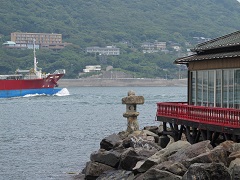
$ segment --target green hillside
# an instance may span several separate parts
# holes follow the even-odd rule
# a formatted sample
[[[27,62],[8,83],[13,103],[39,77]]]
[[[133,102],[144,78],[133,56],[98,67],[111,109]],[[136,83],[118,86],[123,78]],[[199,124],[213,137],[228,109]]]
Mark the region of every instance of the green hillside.
[[[162,70],[167,68],[172,75],[178,68],[171,63],[179,55],[175,53],[163,54],[165,53],[145,54],[141,53],[140,44],[147,41],[152,42],[156,40],[161,41],[178,43],[183,49],[183,54],[186,49],[186,42],[194,43],[192,37],[201,37],[214,38],[240,29],[240,3],[235,0],[152,0],[90,0],[92,1],[78,0],[71,1],[65,0],[12,0],[10,1],[0,1],[0,14],[1,18],[0,25],[1,43],[10,39],[10,33],[15,31],[24,32],[35,32],[58,33],[63,34],[63,41],[73,43],[73,45],[57,52],[41,50],[36,53],[39,60],[39,64],[45,71],[52,71],[57,68],[63,68],[67,69],[67,73],[66,77],[76,77],[78,73],[87,65],[92,64],[100,64],[104,67],[111,64],[115,68],[133,73],[137,76],[142,77],[161,77],[166,73]],[[23,68],[27,68],[31,66],[32,56],[31,51],[10,50],[0,49],[0,74],[12,72],[18,67]],[[121,55],[117,57],[107,57],[106,61],[102,62],[99,58],[84,52],[84,49],[89,46],[105,46],[108,45],[115,45],[121,48]],[[127,46],[121,42],[128,42]]]

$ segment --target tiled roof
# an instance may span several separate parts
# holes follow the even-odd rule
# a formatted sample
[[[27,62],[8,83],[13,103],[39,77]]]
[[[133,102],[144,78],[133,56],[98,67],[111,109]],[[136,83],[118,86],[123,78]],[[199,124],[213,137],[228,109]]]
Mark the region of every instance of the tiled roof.
[[[194,61],[208,60],[224,58],[231,58],[240,57],[240,51],[234,52],[229,52],[213,54],[205,54],[201,55],[195,54],[190,56],[179,58],[175,60],[175,63],[179,64],[183,64]]]
[[[228,47],[235,46],[239,46],[240,44],[240,31],[236,31],[236,32],[231,33],[224,36],[219,37],[203,43],[199,44],[194,48],[192,50],[196,52],[201,51],[213,49]]]

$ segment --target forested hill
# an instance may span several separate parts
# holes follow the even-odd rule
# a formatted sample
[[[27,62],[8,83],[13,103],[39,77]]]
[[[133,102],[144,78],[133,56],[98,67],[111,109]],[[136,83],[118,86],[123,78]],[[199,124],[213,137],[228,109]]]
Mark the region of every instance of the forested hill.
[[[187,42],[191,41],[193,37],[200,37],[213,38],[233,32],[240,29],[240,3],[236,0],[1,0],[0,3],[0,43],[9,40],[11,32],[35,32],[58,33],[63,34],[63,41],[72,43],[76,45],[54,53],[40,50],[37,54],[40,66],[48,71],[54,68],[66,68],[68,73],[65,77],[75,77],[86,65],[99,64],[103,66],[112,65],[117,69],[135,73],[142,77],[146,76],[155,77],[162,77],[166,73],[161,70],[166,69],[173,71],[175,67],[172,64],[176,54],[170,54],[168,55],[159,53],[153,54],[143,54],[139,48],[141,43],[148,41],[152,42],[156,40],[161,41],[179,43],[182,47]],[[0,74],[10,72],[17,66],[21,68],[26,68],[26,59],[32,59],[27,56],[30,52],[15,51],[5,50],[0,48]],[[116,45],[121,48],[121,55],[117,57],[108,57],[103,64],[94,56],[84,54],[82,50],[89,46],[105,46],[107,45]],[[122,47],[121,42],[128,42],[135,50]]]
[[[92,0],[90,1],[82,0],[11,0],[9,1],[0,1],[0,34],[7,35],[14,31],[29,32],[45,32],[62,33],[65,40],[68,39],[80,45],[93,44],[96,42],[117,42],[123,40],[129,40],[138,42],[147,40],[176,41],[188,40],[194,36],[212,37],[216,37],[239,29],[240,25],[240,3],[235,0],[142,0]]]

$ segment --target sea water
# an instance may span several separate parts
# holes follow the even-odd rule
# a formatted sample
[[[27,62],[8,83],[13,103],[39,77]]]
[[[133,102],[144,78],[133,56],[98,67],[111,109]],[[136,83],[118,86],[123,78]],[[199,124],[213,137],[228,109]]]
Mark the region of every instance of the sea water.
[[[157,102],[174,102],[179,101],[183,102],[187,100],[187,87],[70,87],[53,96],[48,96],[38,95],[5,99],[0,99],[0,180],[46,180],[51,179],[58,180],[73,179],[74,174],[79,173],[85,166],[86,162],[90,160],[90,154],[99,149],[101,140],[105,137],[111,134],[126,130],[127,126],[127,120],[122,116],[126,109],[126,105],[122,104],[121,99],[127,96],[127,92],[131,90],[135,91],[136,95],[144,96],[146,103],[137,106],[137,110],[140,114],[138,117],[139,124],[141,129],[146,126],[160,125],[156,120]]]

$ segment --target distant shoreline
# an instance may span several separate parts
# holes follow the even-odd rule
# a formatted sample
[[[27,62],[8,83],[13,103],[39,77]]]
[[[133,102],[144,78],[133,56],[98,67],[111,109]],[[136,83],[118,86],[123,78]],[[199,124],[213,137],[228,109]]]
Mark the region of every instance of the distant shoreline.
[[[80,79],[60,79],[58,83],[60,87],[116,87],[122,87],[135,86],[139,86],[148,87],[146,86],[152,87],[171,86],[187,86],[187,79],[168,79],[170,80],[163,79],[159,79],[139,78],[129,78],[115,79],[95,78],[84,78]]]

